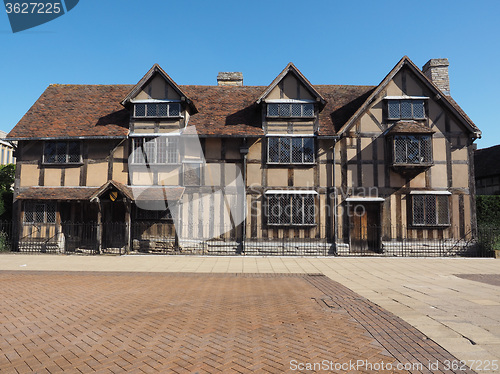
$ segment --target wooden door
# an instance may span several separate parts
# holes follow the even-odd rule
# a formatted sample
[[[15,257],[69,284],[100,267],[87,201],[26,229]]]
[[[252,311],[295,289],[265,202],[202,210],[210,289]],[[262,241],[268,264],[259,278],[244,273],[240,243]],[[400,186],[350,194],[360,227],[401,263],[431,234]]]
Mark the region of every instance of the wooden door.
[[[376,203],[354,203],[350,210],[351,219],[350,236],[350,251],[356,253],[379,252],[381,248],[380,237],[381,228],[380,223],[380,204]]]

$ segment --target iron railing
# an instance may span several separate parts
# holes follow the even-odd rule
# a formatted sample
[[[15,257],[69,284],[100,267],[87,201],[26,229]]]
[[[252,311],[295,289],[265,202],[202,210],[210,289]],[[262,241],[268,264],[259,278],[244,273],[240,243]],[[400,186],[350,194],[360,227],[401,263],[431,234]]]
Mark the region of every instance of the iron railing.
[[[418,228],[399,225],[390,227],[374,226],[356,227],[352,226],[340,227],[335,231],[332,227],[316,226],[278,227],[272,226],[248,227],[243,243],[242,226],[234,228],[212,225],[202,222],[192,225],[185,225],[176,228],[170,221],[145,221],[132,223],[116,222],[94,223],[64,222],[60,224],[46,223],[27,223],[17,226],[9,222],[0,222],[0,251],[15,251],[27,253],[70,253],[93,254],[112,253],[116,254],[137,253],[220,255],[283,255],[316,256],[336,255],[341,256],[442,256],[468,256],[491,257],[496,249],[500,251],[500,227],[481,226],[476,230],[461,227],[431,228]]]

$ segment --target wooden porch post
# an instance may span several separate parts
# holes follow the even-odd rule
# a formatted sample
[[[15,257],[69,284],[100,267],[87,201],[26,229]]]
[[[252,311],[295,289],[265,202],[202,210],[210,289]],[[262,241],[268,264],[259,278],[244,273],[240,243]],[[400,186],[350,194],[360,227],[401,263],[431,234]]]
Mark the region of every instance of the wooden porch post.
[[[102,254],[102,207],[101,202],[99,198],[97,198],[98,209],[97,216],[97,242],[98,246],[99,254]]]
[[[131,249],[131,236],[132,232],[131,227],[131,203],[132,202],[127,199],[125,201],[126,212],[125,210],[126,233],[127,242],[126,249],[126,253],[129,253]]]

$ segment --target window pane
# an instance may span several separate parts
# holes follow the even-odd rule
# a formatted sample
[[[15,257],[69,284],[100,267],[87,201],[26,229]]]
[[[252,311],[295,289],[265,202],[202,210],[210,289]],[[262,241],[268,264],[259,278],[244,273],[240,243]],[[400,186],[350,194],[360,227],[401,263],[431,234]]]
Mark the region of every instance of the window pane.
[[[292,222],[294,224],[303,224],[304,211],[303,208],[303,197],[298,195],[294,195],[296,196],[292,196],[292,204],[291,208]]]
[[[437,202],[438,222],[436,222],[440,225],[445,225],[449,224],[448,197],[449,196],[444,195],[440,195],[442,196],[436,196],[437,198]]]
[[[141,117],[145,116],[145,104],[135,104],[135,116],[137,117]]]
[[[166,146],[167,148],[167,163],[177,163],[178,161],[178,154],[179,156],[178,149],[178,139],[177,137],[173,137],[171,138],[166,138],[167,142]]]
[[[45,221],[45,208],[44,204],[37,204],[35,205],[34,214],[34,222],[39,223],[44,223]]]
[[[151,163],[149,164],[155,163],[155,148],[156,139],[154,138],[150,140],[143,139],[143,152],[144,162],[147,163]]]
[[[280,147],[279,148],[280,152],[279,159],[280,163],[290,163],[290,147],[291,145],[290,138],[282,137],[284,138],[279,138],[280,143]]]
[[[168,116],[168,104],[166,103],[162,103],[158,104],[158,114],[160,117],[164,117]]]
[[[24,216],[24,221],[27,222],[33,222],[34,220],[34,215],[33,206],[30,204],[26,204],[26,206]]]
[[[389,118],[399,119],[400,117],[400,108],[399,101],[395,100],[391,100],[389,101],[388,102],[388,112]]]
[[[275,163],[279,162],[279,138],[275,137],[270,137],[267,139],[268,145],[268,162],[271,162]]]
[[[279,201],[278,197],[274,196],[270,196],[268,199],[268,213],[267,211],[268,219],[268,224],[279,224],[279,218],[281,213],[280,209]]]
[[[412,209],[413,213],[413,224],[416,225],[424,225],[425,223],[424,208],[424,195],[415,195],[412,197],[413,203]]]
[[[302,163],[303,161],[303,148],[302,144],[303,138],[291,138],[292,144],[292,162],[295,163]]]
[[[146,108],[147,112],[147,116],[150,117],[154,117],[158,114],[156,114],[157,110],[157,104],[147,104]]]
[[[279,116],[279,105],[277,104],[268,104],[267,107],[268,112],[268,116],[273,116],[275,117]]]
[[[301,105],[302,104],[291,104],[291,116],[296,117],[300,117],[302,116]]]
[[[422,100],[414,100],[413,103],[413,118],[425,118],[424,107],[424,101]]]
[[[417,164],[421,163],[420,152],[420,147],[419,138],[414,136],[408,136],[407,139],[407,163],[412,164]]]
[[[436,225],[437,223],[436,210],[436,196],[432,195],[426,195],[424,196],[425,208],[424,206],[425,212],[425,223],[428,225]]]
[[[46,211],[46,222],[49,223],[55,223],[56,220],[55,205],[54,203],[49,203],[45,205]]]
[[[312,195],[307,195],[305,196],[304,197],[304,223],[307,224],[314,224],[315,222],[315,211],[314,196]]]
[[[314,114],[314,108],[313,104],[303,104],[303,116],[310,117],[312,117]]]
[[[280,116],[283,117],[290,117],[291,115],[291,111],[290,104],[279,104]]]
[[[156,146],[157,151],[156,156],[156,163],[166,163],[167,161],[166,137],[159,137],[157,138],[156,139]]]
[[[412,106],[411,101],[407,100],[403,100],[402,102],[401,100],[401,114],[400,114],[402,119],[409,119],[413,118],[412,115]]]
[[[394,163],[398,164],[399,163],[406,163],[406,136],[395,136],[394,139]]]
[[[421,148],[421,158],[422,162],[428,163],[432,162],[432,140],[431,136],[421,136],[420,142]]]
[[[56,143],[52,142],[46,142],[45,145],[45,150],[44,148],[45,153],[44,157],[44,161],[48,163],[52,163],[56,162]]]
[[[291,201],[290,196],[281,196],[279,197],[281,210],[280,211],[279,223],[285,225],[289,225],[291,222]]]
[[[80,143],[78,142],[69,142],[68,147],[68,162],[80,162]]]
[[[56,162],[59,163],[64,163],[66,162],[67,144],[66,142],[60,142],[56,143]]]
[[[304,162],[314,162],[314,138],[304,138],[303,140],[303,144]]]
[[[180,104],[178,103],[170,103],[169,106],[169,116],[172,117],[176,117],[180,116]]]
[[[145,159],[143,151],[143,145],[144,139],[140,138],[135,138],[133,139],[134,153],[133,158],[133,162],[136,163],[140,164],[145,163]]]

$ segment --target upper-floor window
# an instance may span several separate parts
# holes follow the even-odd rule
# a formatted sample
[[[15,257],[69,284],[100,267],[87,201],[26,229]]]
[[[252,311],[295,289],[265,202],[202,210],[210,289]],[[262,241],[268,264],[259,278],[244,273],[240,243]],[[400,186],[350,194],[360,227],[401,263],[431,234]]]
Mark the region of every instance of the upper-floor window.
[[[388,119],[394,120],[403,119],[425,119],[424,99],[389,99],[388,102]]]
[[[81,143],[77,141],[48,141],[44,143],[44,150],[43,163],[81,163]]]
[[[268,225],[282,226],[303,225],[315,225],[315,194],[302,194],[298,191],[295,193],[287,193],[290,191],[274,192],[270,193],[266,193],[268,199],[267,210],[267,221]]]
[[[314,163],[314,137],[285,137],[271,136],[267,138],[267,145],[268,157],[267,162],[273,164],[305,164]]]
[[[133,155],[132,159],[134,164],[174,164],[179,162],[179,151],[178,149],[179,137],[158,136],[151,138],[147,137],[139,138],[133,138]]]
[[[415,226],[445,226],[449,225],[449,194],[412,194],[412,224]]]
[[[181,108],[180,103],[170,102],[153,102],[151,103],[134,103],[134,116],[139,118],[144,117],[181,117]]]
[[[285,102],[281,103],[267,103],[267,117],[275,117],[279,118],[283,117],[287,118],[294,117],[314,117],[314,105],[311,103],[294,103]]]
[[[432,139],[431,135],[394,135],[393,162],[394,165],[426,165],[432,163]]]

